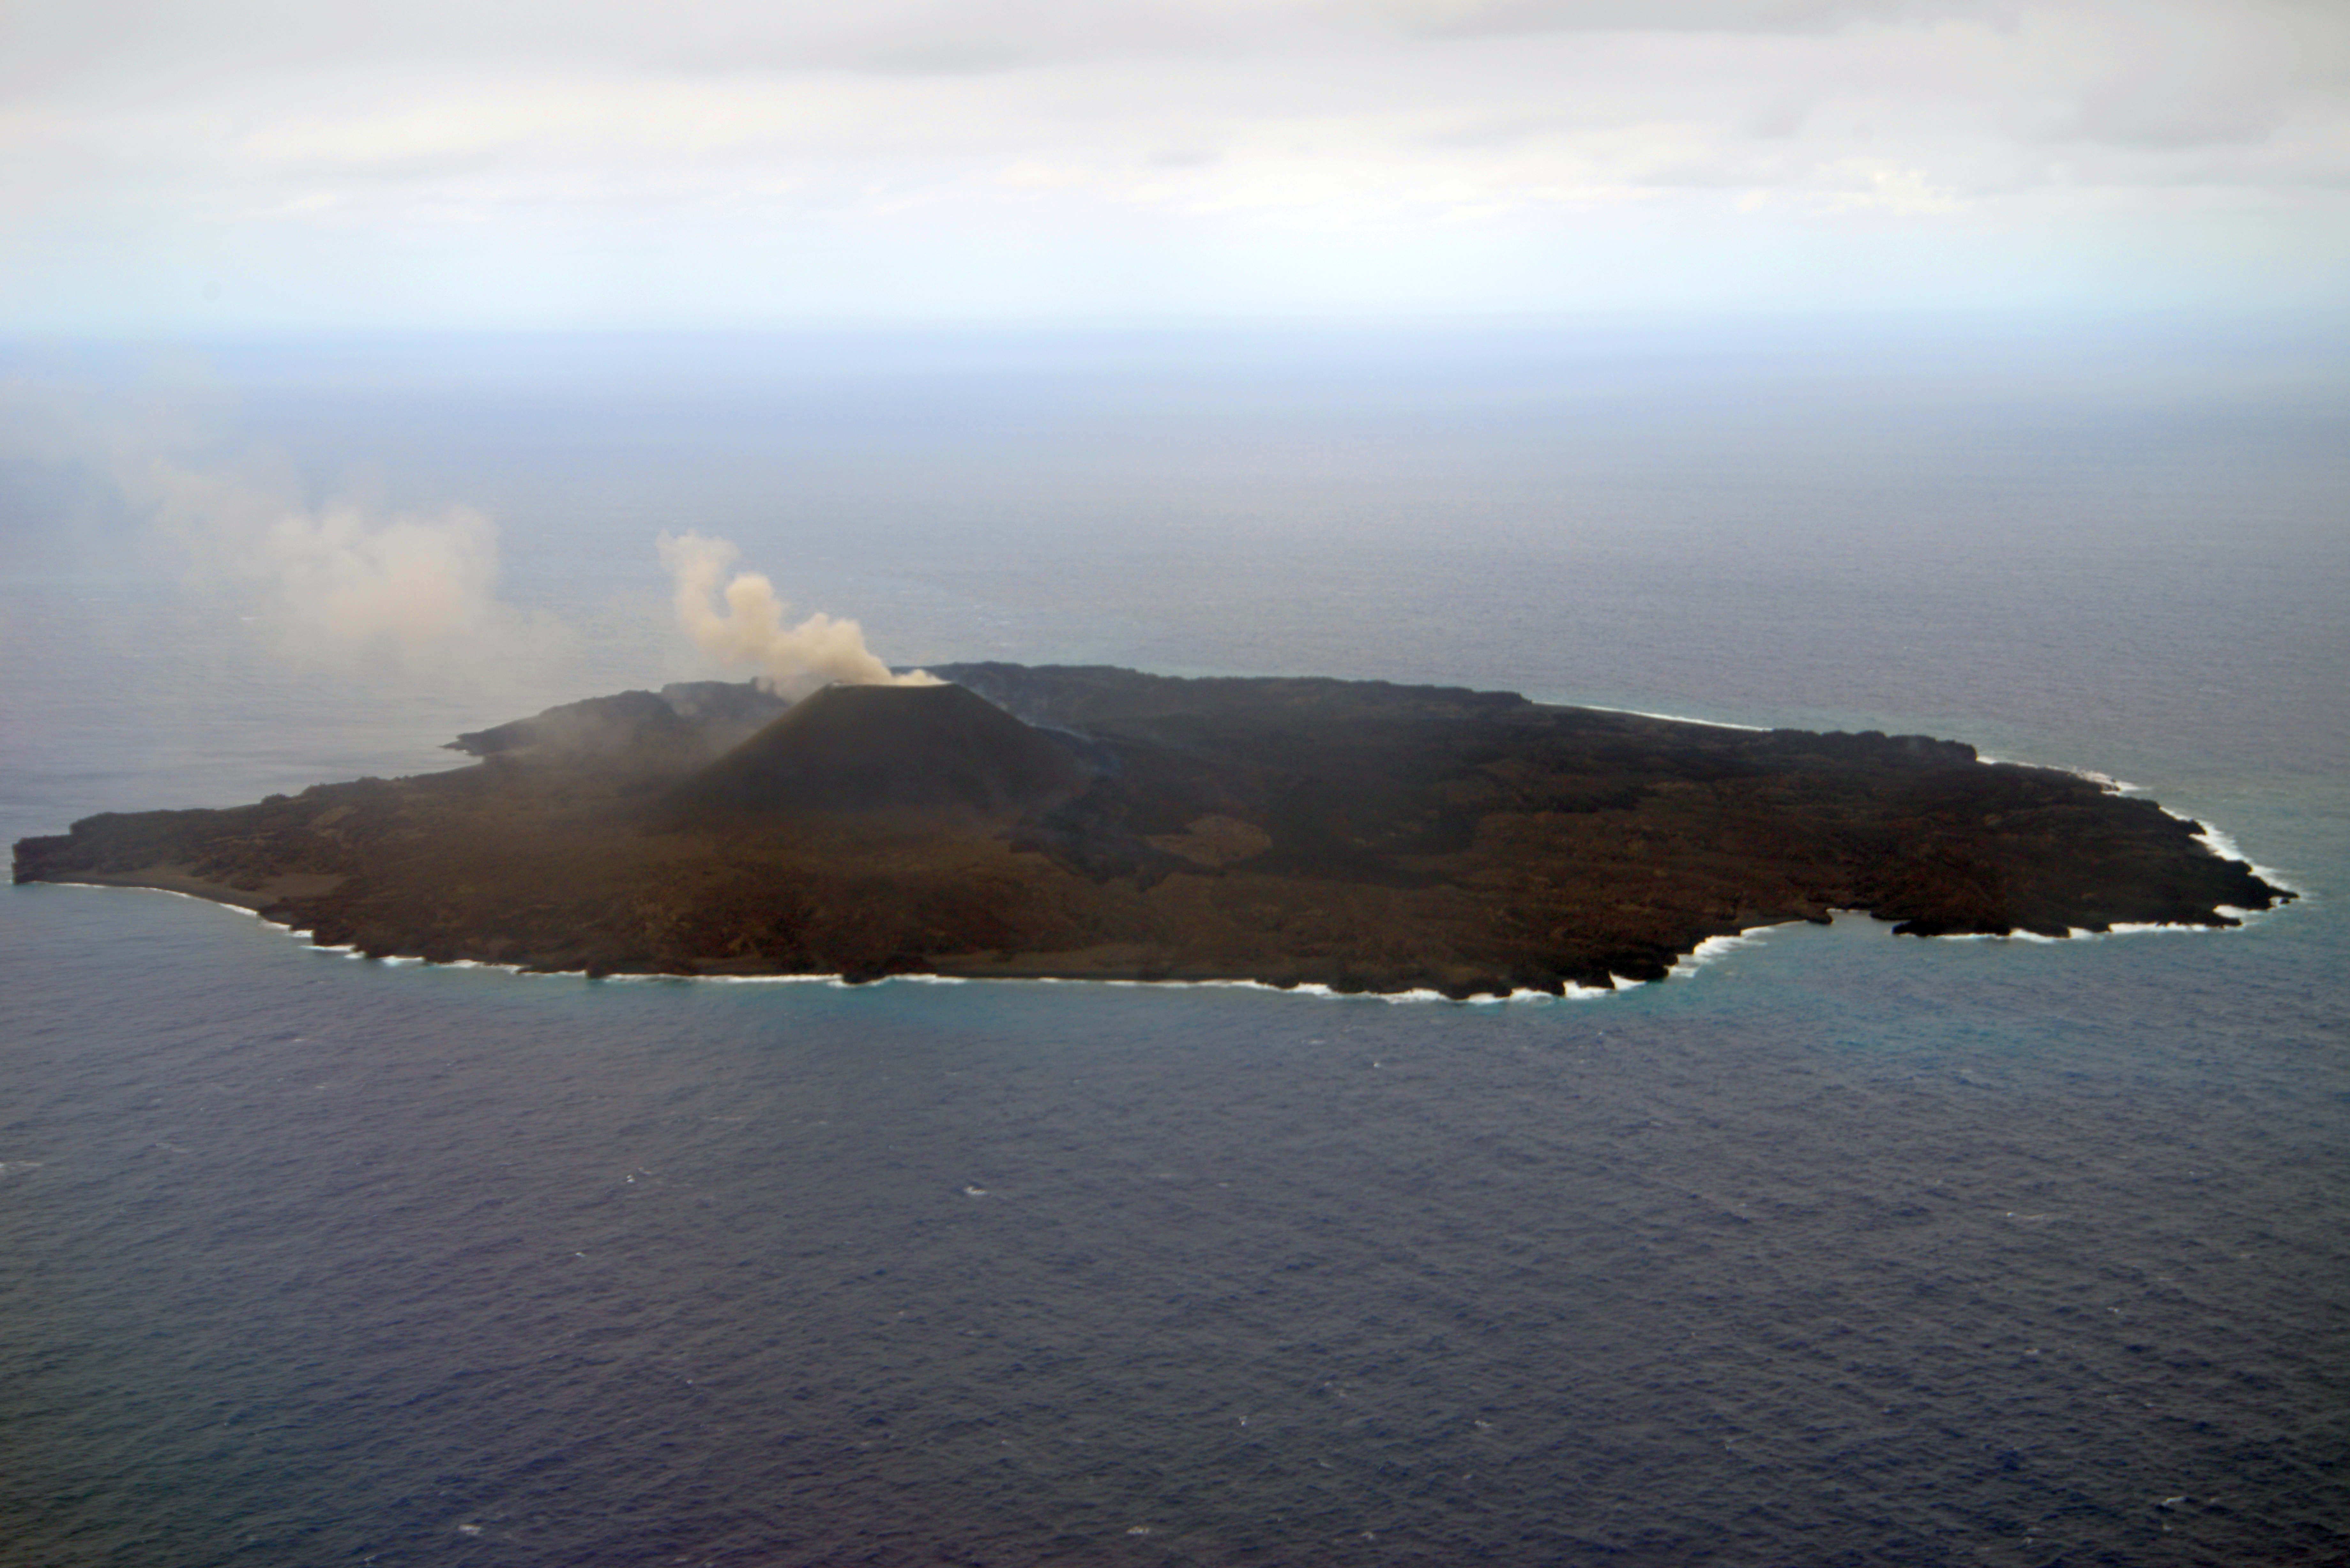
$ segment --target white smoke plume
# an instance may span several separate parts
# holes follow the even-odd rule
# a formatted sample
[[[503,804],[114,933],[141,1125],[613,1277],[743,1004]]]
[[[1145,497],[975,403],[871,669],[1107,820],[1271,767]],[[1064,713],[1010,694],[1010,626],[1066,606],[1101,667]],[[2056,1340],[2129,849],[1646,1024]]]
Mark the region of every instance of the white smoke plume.
[[[525,617],[497,597],[501,555],[495,524],[485,513],[462,503],[431,513],[388,511],[357,491],[312,505],[287,462],[266,454],[198,468],[149,450],[117,448],[114,472],[122,493],[180,552],[192,575],[254,589],[257,614],[287,654],[310,660],[407,668],[506,656],[560,636],[553,622]]]
[[[885,685],[934,685],[938,679],[920,670],[899,676],[867,649],[860,623],[816,612],[795,626],[785,625],[785,606],[764,574],[739,571],[721,584],[740,553],[731,542],[693,533],[678,535],[663,533],[657,540],[660,556],[675,583],[674,601],[681,622],[704,656],[723,668],[756,670],[756,680],[777,694],[795,700],[827,683]]]

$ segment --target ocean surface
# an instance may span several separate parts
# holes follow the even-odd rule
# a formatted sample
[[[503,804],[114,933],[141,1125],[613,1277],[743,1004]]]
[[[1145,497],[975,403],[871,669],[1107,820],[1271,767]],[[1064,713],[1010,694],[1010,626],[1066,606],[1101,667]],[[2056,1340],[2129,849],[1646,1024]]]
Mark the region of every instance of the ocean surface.
[[[2321,1564],[2350,1558],[2350,356],[2338,323],[1617,324],[1480,331],[1216,331],[0,346],[0,834],[53,833],[93,810],[235,803],[325,780],[450,766],[442,741],[559,701],[709,673],[672,625],[653,537],[686,528],[730,537],[799,609],[852,616],[894,663],[978,658],[1439,681],[1739,723],[1929,732],[2119,779],[2217,829],[2303,898],[2240,929],[2052,942],[1898,940],[1865,918],[1762,932],[1663,983],[1585,1000],[1458,1005],[1220,989],[1035,984],[609,982],[349,959],[216,906],[157,893],[33,886],[0,895],[0,1564]],[[404,652],[302,619],[323,568],[442,530],[459,502],[494,518],[502,556],[483,614]],[[212,483],[205,506],[164,515],[134,477],[158,457]],[[291,534],[264,492],[322,508]]]

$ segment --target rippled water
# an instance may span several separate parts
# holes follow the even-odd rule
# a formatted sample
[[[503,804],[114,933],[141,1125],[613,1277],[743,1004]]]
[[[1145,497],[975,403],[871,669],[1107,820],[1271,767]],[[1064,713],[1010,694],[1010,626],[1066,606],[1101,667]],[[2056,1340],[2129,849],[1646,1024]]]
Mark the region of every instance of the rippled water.
[[[1521,431],[1484,456],[1369,441],[1401,418],[1329,395],[1248,446],[1219,434],[1187,490],[1097,429],[1081,475],[988,491],[977,457],[881,465],[875,508],[930,546],[914,561],[850,539],[809,574],[868,594],[830,607],[1011,643],[1014,658],[1107,657],[1221,667],[1404,674],[1395,628],[1419,626],[1451,679],[1766,723],[1845,714],[2120,774],[2217,822],[2311,896],[2244,930],[2056,944],[1896,941],[1865,920],[1773,931],[1681,980],[1595,1001],[1462,1006],[1123,986],[613,983],[360,961],[310,950],[250,918],[166,895],[32,887],[0,896],[0,1563],[2215,1563],[2345,1561],[2350,1354],[2350,1063],[2335,890],[2350,860],[2337,590],[2348,587],[2331,445],[2279,466],[2272,423],[2167,462],[2177,480],[2113,549],[2137,431],[2074,459],[2014,456],[1952,495],[1891,472],[1960,466],[1925,438],[1830,463],[1825,430],[1755,484],[1779,547],[1761,576],[1723,447],[1634,424],[1683,474]],[[22,482],[12,524],[50,564],[8,579],[0,713],[8,833],[56,830],[86,808],[241,798],[329,776],[427,766],[448,732],[511,715],[463,680],[380,691],[364,712],[331,680],[279,669],[201,595],[133,594],[74,563],[58,510]],[[622,539],[675,522],[618,457],[506,473],[507,490],[612,488],[580,565],[507,502],[515,588],[592,622]],[[379,390],[378,443],[415,483],[497,472],[488,439],[416,430]],[[657,648],[657,618],[531,680],[609,690]],[[2006,556],[1906,534],[1897,504],[1932,493],[2006,542]],[[1261,572],[1219,577],[1196,549],[1290,497],[1295,526],[1252,536]],[[928,426],[987,433],[1036,391],[955,401],[927,380]],[[1499,523],[1468,541],[1410,522],[1477,477]],[[981,538],[1014,511],[1061,591],[1031,587]],[[1088,520],[1128,470],[1133,506],[1164,524],[1105,540]],[[614,446],[652,476],[693,441],[683,423]],[[351,410],[328,408],[279,440],[366,444]],[[1669,590],[1681,601],[1649,659],[1624,642]],[[1357,442],[1317,491],[1279,458]],[[1862,538],[1875,563],[1804,614],[1788,585],[1845,582]],[[2222,517],[2208,496],[2231,462],[2263,474]],[[1199,600],[1194,618],[1144,614],[1151,576]],[[2040,544],[2019,518],[2106,517]],[[1495,537],[1524,544],[1514,577],[1488,570]],[[766,566],[806,539],[775,523]],[[1808,493],[1830,521],[1789,523]]]

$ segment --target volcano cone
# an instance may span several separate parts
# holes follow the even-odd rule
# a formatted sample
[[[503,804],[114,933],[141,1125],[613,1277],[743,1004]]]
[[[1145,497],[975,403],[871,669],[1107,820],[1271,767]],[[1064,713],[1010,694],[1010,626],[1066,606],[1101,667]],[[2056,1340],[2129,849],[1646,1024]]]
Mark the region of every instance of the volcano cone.
[[[682,792],[697,803],[734,808],[836,812],[961,809],[994,813],[1024,810],[1082,788],[1087,772],[1067,747],[959,685],[929,686],[832,686],[805,699],[696,776]]]

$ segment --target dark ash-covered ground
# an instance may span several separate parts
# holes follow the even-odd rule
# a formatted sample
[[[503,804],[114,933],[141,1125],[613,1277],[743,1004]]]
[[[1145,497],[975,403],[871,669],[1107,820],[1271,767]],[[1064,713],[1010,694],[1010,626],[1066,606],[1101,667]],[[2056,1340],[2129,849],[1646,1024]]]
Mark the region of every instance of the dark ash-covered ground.
[[[1103,668],[941,667],[941,687],[832,687],[790,708],[751,687],[703,682],[593,700],[459,738],[476,765],[413,778],[327,784],[241,808],[104,815],[16,846],[16,879],[164,886],[250,906],[324,942],[394,954],[598,972],[833,973],[1255,981],[1467,995],[1654,978],[1709,937],[1856,908],[1915,934],[2064,932],[2136,922],[2219,925],[2293,897],[2209,849],[2195,826],[2067,773],[1979,762],[1970,746],[1923,737],[1743,731],[1533,703],[1507,693],[1314,679],[1180,680]]]

